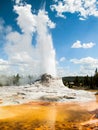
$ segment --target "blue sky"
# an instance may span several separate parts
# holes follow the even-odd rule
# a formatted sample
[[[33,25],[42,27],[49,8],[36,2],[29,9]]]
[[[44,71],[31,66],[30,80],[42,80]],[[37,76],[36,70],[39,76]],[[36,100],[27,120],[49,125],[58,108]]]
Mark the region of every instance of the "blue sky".
[[[96,68],[98,68],[98,43],[97,45],[98,39],[98,0],[50,0],[52,1],[46,0],[1,0],[0,9],[0,73],[3,74],[3,73],[10,74],[16,73],[25,74],[36,74],[49,73],[55,75],[56,72],[59,76],[79,75],[93,75]]]

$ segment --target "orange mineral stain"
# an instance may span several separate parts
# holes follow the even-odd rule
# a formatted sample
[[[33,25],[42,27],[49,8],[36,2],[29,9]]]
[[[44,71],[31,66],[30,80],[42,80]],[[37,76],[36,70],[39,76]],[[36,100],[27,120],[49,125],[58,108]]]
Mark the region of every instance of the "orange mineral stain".
[[[89,112],[92,110],[95,110],[98,104],[96,103],[98,102],[89,102],[84,104],[70,103],[58,103],[52,102],[54,103],[44,102],[30,102],[30,103],[19,105],[8,106],[4,106],[0,107],[0,130],[87,130],[98,129],[98,121],[97,116],[94,115],[97,113],[93,113],[97,111]],[[93,105],[91,107],[91,103],[95,105],[95,109]],[[89,110],[90,107],[90,111]]]

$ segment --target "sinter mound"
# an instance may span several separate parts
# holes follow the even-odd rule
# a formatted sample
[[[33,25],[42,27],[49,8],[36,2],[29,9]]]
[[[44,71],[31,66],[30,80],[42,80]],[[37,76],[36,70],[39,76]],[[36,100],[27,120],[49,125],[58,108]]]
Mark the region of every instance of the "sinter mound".
[[[41,77],[41,82],[44,83],[49,83],[51,79],[52,79],[54,78],[50,75],[45,73],[45,75],[44,73]]]

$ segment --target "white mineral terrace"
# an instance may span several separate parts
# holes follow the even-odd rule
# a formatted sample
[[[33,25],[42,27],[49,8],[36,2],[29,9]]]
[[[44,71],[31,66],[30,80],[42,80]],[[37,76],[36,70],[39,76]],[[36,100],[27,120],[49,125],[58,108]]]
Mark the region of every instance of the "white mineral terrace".
[[[5,105],[18,104],[27,103],[33,101],[47,101],[64,102],[81,102],[96,101],[95,96],[93,92],[90,92],[82,90],[77,90],[69,89],[69,88],[64,86],[61,79],[50,79],[49,82],[45,83],[43,83],[40,81],[38,81],[32,84],[33,85],[17,86],[6,86],[0,87],[0,97],[1,101],[0,105],[2,106]]]

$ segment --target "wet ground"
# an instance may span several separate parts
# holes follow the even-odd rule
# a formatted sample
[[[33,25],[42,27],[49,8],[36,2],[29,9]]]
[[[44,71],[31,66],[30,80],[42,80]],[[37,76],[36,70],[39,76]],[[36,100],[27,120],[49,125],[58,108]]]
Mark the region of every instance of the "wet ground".
[[[0,130],[98,130],[98,101],[97,94],[95,99],[95,93],[82,90],[76,90],[70,89],[64,86],[62,82],[62,80],[57,78],[58,79],[50,79],[49,82],[45,82],[38,81],[31,85],[21,86],[6,86],[0,87]]]
[[[98,130],[98,105],[97,100],[96,102],[80,103],[82,104],[72,103],[58,103],[52,102],[54,103],[42,102],[31,102],[26,104],[10,106],[4,106],[0,107],[0,130]]]

